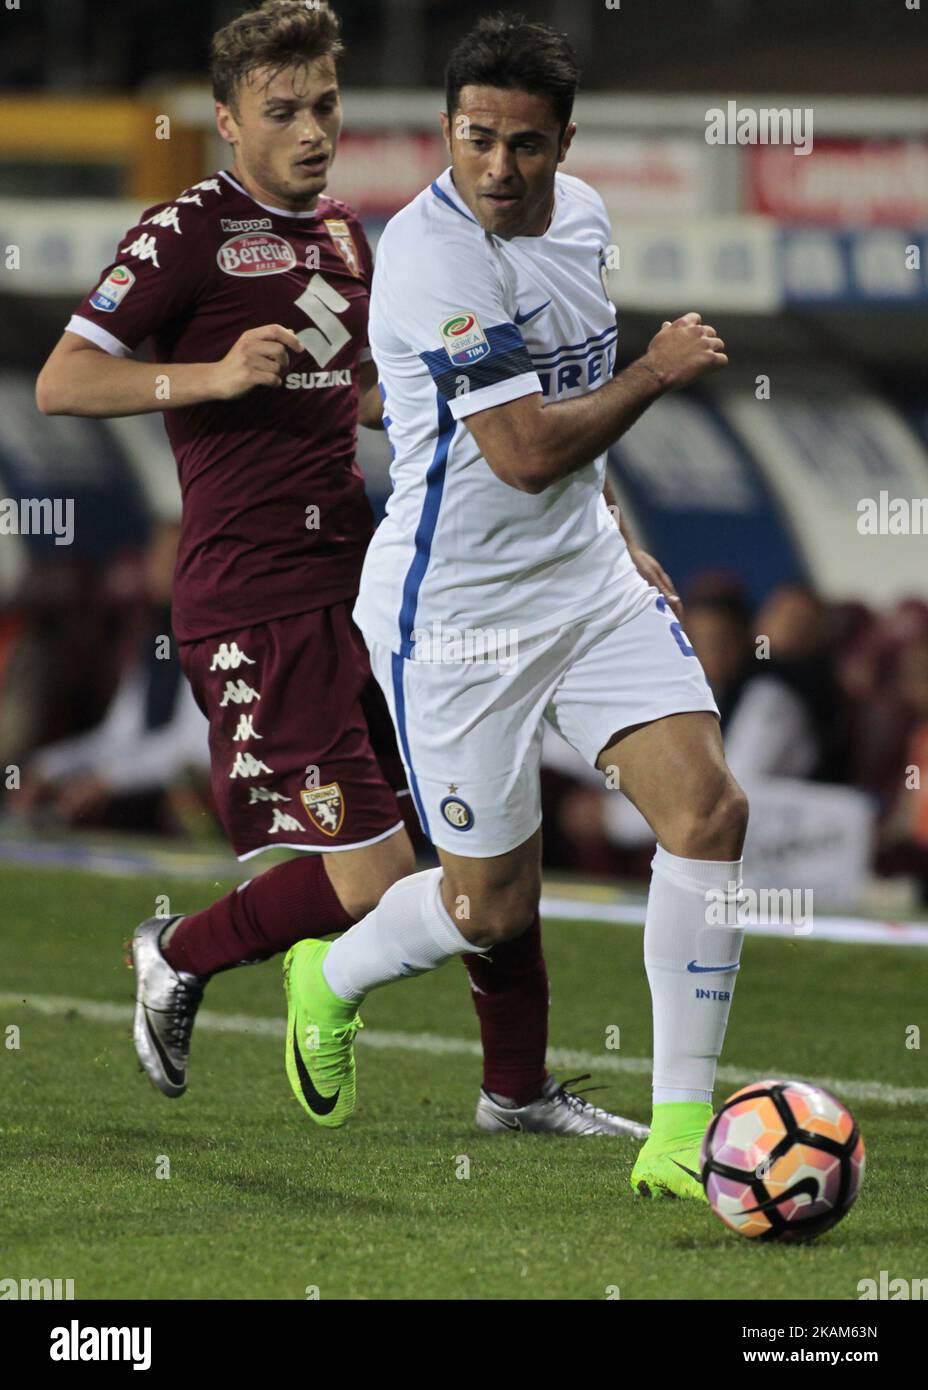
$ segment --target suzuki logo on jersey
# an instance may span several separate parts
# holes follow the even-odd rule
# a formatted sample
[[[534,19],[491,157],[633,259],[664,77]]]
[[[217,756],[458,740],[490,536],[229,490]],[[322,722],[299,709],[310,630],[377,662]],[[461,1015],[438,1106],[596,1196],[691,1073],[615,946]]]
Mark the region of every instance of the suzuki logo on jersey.
[[[338,782],[320,787],[301,791],[300,796],[304,809],[319,830],[331,837],[336,836],[342,827],[346,805]]]
[[[439,326],[442,341],[451,362],[456,365],[466,366],[488,355],[492,350],[475,313],[468,310],[462,310],[443,321]]]
[[[127,266],[118,265],[110,272],[91,297],[90,302],[93,307],[104,312],[114,312],[135,281],[135,275]]]
[[[272,233],[252,233],[235,236],[223,243],[217,254],[217,264],[226,273],[239,276],[259,276],[284,272],[296,265],[296,256],[292,246],[284,238]]]
[[[335,369],[329,371],[294,373],[289,373],[285,379],[285,388],[290,389],[313,389],[336,386],[351,386],[352,381],[351,369]]]

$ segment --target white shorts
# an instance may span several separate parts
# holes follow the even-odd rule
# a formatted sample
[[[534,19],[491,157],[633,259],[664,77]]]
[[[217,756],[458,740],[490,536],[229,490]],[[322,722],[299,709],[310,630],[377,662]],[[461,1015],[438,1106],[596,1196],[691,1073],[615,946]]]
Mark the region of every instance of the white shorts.
[[[541,823],[540,764],[544,725],[546,721],[592,765],[620,730],[676,713],[718,710],[700,663],[679,623],[659,592],[638,577],[623,591],[621,611],[614,605],[592,616],[520,643],[513,662],[405,659],[380,643],[368,643],[373,672],[386,697],[397,732],[400,751],[423,830],[433,844],[454,854],[482,858],[503,854],[527,840]]]

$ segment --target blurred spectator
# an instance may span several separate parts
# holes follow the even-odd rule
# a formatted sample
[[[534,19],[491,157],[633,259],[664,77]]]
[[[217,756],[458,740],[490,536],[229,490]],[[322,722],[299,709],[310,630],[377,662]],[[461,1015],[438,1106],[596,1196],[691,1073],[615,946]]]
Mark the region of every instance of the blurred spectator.
[[[726,756],[736,778],[748,786],[768,777],[843,781],[847,755],[847,724],[844,699],[833,674],[827,610],[819,598],[803,586],[791,585],[775,590],[755,617],[739,586],[724,576],[706,575],[691,592],[684,615],[684,629],[700,660],[719,708]],[[555,825],[546,831],[545,847],[560,863],[600,875],[616,871],[616,847],[635,853],[654,842],[648,826],[625,798],[608,793],[601,777],[553,735],[546,734],[544,748],[546,808]],[[760,636],[768,638],[768,648],[756,643]]]
[[[753,622],[755,637],[767,636],[769,643],[769,662],[764,680],[754,677],[727,729],[724,723],[727,755],[737,777],[739,766],[745,776],[751,771],[773,775],[806,777],[835,784],[848,781],[849,712],[835,674],[835,654],[828,608],[819,596],[804,586],[793,584],[779,587],[764,601]],[[771,722],[765,735],[763,720]]]
[[[922,901],[928,905],[928,634],[923,634],[900,649],[894,680],[895,692],[905,716],[906,737],[901,757],[894,770],[895,796],[881,834],[877,865],[879,872],[912,874],[918,880]]]
[[[44,823],[93,824],[144,830],[177,829],[170,792],[185,768],[208,770],[208,726],[181,671],[170,626],[170,597],[178,534],[175,524],[157,526],[146,553],[145,578],[149,609],[143,632],[103,720],[90,731],[38,748],[27,764],[21,789],[7,799],[10,810]]]

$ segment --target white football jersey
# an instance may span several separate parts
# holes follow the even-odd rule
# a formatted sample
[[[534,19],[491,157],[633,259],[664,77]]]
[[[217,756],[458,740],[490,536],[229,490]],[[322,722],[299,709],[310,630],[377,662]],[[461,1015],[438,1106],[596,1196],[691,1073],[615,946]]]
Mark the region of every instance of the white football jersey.
[[[384,419],[393,453],[391,498],[367,553],[354,617],[366,637],[405,657],[413,655],[418,632],[441,628],[507,630],[526,638],[589,615],[617,597],[634,566],[603,498],[605,454],[537,495],[516,490],[494,475],[464,422],[472,414],[539,390],[549,403],[594,391],[612,376],[616,350],[616,315],[603,284],[611,228],[600,196],[580,179],[557,173],[553,216],[545,235],[504,239],[483,230],[458,194],[448,169],[388,223],[378,246],[370,310],[369,337],[384,400]]]

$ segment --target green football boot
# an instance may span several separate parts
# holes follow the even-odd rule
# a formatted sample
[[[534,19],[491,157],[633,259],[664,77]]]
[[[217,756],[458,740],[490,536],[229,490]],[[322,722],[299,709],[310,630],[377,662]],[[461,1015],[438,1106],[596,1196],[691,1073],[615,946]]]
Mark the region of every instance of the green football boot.
[[[697,1102],[678,1102],[654,1105],[650,1136],[640,1150],[631,1174],[631,1187],[635,1195],[652,1198],[671,1197],[708,1202],[700,1176],[700,1151],[703,1137],[713,1115],[712,1104]]]
[[[358,1014],[359,1002],[345,1001],[334,994],[323,976],[322,966],[332,943],[308,938],[295,944],[284,957],[284,984],[288,1005],[288,1016],[285,1058],[287,1075],[294,1095],[316,1124],[328,1127],[340,1127],[349,1119],[356,1107],[356,1066],[354,1054],[354,1038],[362,1023]]]

